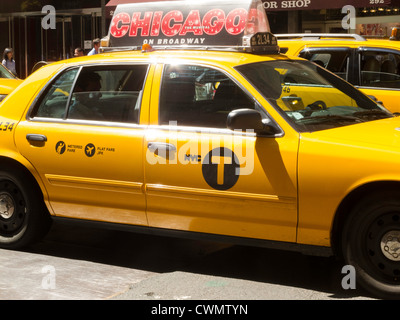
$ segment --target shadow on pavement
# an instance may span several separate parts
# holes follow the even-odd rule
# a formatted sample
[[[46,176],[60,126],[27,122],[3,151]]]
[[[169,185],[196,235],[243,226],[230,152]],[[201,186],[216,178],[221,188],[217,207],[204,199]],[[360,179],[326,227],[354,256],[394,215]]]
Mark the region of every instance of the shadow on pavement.
[[[343,262],[330,258],[307,256],[299,253],[253,247],[235,246],[220,243],[144,235],[119,231],[114,231],[76,226],[66,225],[59,222],[54,224],[49,234],[40,242],[24,250],[28,252],[70,259],[84,260],[99,263],[159,273],[164,273],[178,271],[233,278],[300,288],[326,293],[333,299],[343,299],[355,297],[369,297],[364,291],[358,289],[354,290],[344,290],[341,286],[341,281],[345,275],[341,273]]]

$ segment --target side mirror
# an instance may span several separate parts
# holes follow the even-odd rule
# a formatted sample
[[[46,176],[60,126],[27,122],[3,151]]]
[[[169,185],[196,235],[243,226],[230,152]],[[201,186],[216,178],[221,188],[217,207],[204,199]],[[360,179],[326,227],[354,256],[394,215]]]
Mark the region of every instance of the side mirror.
[[[239,109],[231,111],[228,115],[227,120],[227,128],[234,130],[240,130],[244,131],[249,129],[250,130],[254,130],[255,134],[266,135],[272,135],[276,134],[279,130],[271,121],[263,121],[261,113],[256,110],[252,109]]]
[[[280,52],[278,53],[285,54],[288,52],[289,48],[287,47],[280,47]]]

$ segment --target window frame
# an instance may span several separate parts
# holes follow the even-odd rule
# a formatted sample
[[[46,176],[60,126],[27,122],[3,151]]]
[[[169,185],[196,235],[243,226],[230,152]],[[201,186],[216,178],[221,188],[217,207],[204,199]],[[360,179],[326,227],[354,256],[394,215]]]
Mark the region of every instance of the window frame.
[[[342,78],[344,80],[349,82],[353,84],[357,83],[357,71],[355,67],[356,66],[354,49],[350,47],[306,47],[299,52],[299,57],[304,58],[312,62],[309,58],[310,58],[312,54],[319,53],[342,52],[349,52],[349,59],[347,68],[346,79]]]
[[[174,65],[193,66],[206,68],[215,70],[220,72],[228,78],[244,92],[254,103],[258,105],[261,111],[263,118],[267,118],[275,124],[277,128],[280,128],[281,132],[277,133],[274,137],[279,137],[284,136],[284,132],[279,125],[269,114],[263,104],[258,101],[246,88],[242,83],[227,71],[218,66],[200,63],[183,61],[181,62],[162,63],[162,71],[160,76],[160,80],[158,102],[157,110],[158,116],[158,122],[155,126],[162,129],[169,129],[173,128],[180,131],[189,132],[203,132],[223,134],[232,134],[233,130],[226,128],[209,127],[199,126],[180,125],[174,126],[167,124],[160,124],[160,109],[161,96],[162,88],[164,81],[163,81],[167,66]],[[256,136],[256,134],[252,133],[242,132],[242,135]]]
[[[138,100],[140,105],[139,114],[140,115],[142,107],[143,95],[142,93],[148,80],[150,70],[152,64],[144,61],[140,61],[134,63],[130,62],[112,63],[102,63],[101,65],[92,63],[83,65],[79,65],[69,66],[58,71],[52,77],[40,91],[36,96],[31,105],[26,115],[26,120],[33,122],[45,122],[58,123],[81,124],[111,127],[121,127],[140,126],[140,116],[137,123],[129,122],[122,122],[102,120],[78,119],[64,118],[68,115],[68,111],[72,97],[72,92],[74,91],[76,83],[84,67],[85,68],[104,68],[108,66],[112,67],[116,67],[145,65],[147,68],[143,83],[142,89],[138,96]],[[76,75],[70,90],[68,100],[66,106],[66,111],[63,118],[33,117],[32,114],[36,112],[48,91],[54,83],[61,75],[75,69],[79,69]]]
[[[362,54],[366,52],[380,52],[390,54],[395,54],[399,56],[400,58],[400,51],[394,49],[375,47],[368,47],[364,46],[356,49],[356,58],[357,62],[356,63],[358,72],[357,73],[357,84],[354,85],[358,88],[367,89],[379,90],[396,91],[400,91],[400,88],[382,87],[366,86],[362,85],[361,64],[362,59],[361,58]]]

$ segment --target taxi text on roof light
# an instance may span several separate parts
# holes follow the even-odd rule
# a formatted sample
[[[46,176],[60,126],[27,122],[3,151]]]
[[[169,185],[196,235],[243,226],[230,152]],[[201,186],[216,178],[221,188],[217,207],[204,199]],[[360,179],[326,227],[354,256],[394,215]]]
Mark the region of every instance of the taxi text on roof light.
[[[128,4],[117,6],[110,25],[108,38],[101,43],[109,48],[101,48],[105,51],[133,49],[141,50],[143,45],[147,44],[156,49],[181,49],[232,50],[250,52],[278,53],[279,49],[275,36],[271,34],[267,16],[260,0],[203,0],[199,1],[170,1]]]

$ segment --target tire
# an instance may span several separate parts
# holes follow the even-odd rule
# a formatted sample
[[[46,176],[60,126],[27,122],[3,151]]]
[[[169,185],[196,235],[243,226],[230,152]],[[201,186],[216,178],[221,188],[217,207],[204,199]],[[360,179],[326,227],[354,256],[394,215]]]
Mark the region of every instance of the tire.
[[[51,219],[43,200],[43,196],[34,179],[20,169],[7,171],[0,170],[0,247],[8,249],[19,249],[41,239],[48,231],[51,225]]]
[[[357,283],[378,298],[387,299],[400,299],[400,192],[396,191],[390,191],[386,192],[380,192],[366,198],[353,209],[345,225],[342,239],[343,253],[346,263],[353,266],[356,271]]]

